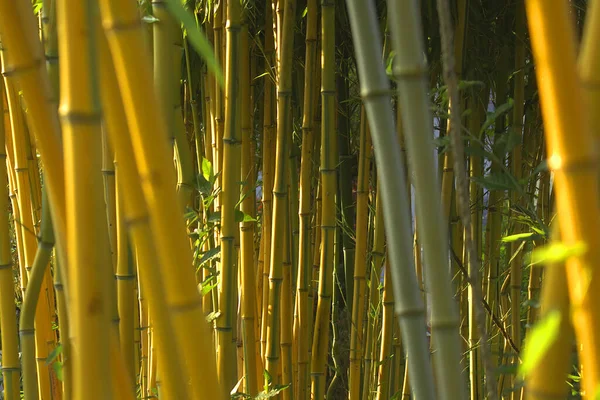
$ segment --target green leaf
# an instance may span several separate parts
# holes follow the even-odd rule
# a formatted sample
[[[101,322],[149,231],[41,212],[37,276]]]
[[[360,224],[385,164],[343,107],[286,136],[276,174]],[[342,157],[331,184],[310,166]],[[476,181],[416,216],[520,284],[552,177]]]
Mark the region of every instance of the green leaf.
[[[543,263],[558,263],[566,261],[569,258],[573,256],[582,256],[587,250],[587,245],[582,242],[577,243],[573,245],[568,245],[561,242],[556,242],[546,246],[540,247],[534,250],[531,255],[530,265],[533,265]]]
[[[448,136],[440,136],[442,137],[438,137],[433,140],[434,145],[438,148],[438,153],[442,154],[443,153],[449,148],[450,144],[450,137]]]
[[[258,220],[254,218],[250,215],[236,208],[235,213],[235,221],[239,223],[240,222],[253,222]]]
[[[522,377],[527,376],[537,365],[546,352],[555,341],[558,336],[561,319],[561,313],[557,310],[553,310],[543,317],[538,323],[534,325],[531,331],[528,335],[527,341],[523,350],[523,362],[519,367],[518,374]]]
[[[33,4],[33,10],[34,14],[38,14],[41,10],[43,6],[43,1],[41,0],[34,0],[32,6]]]
[[[220,253],[220,246],[216,246],[216,247],[207,251],[203,253],[198,263],[200,265],[202,265],[210,261],[214,258],[218,256]]]
[[[219,311],[214,311],[210,313],[205,317],[205,318],[208,323],[212,322],[221,315],[221,312]]]
[[[62,352],[63,346],[62,348],[62,344],[60,344],[54,348],[48,356],[46,360],[46,365],[50,365]]]
[[[63,373],[63,363],[59,361],[57,361],[52,364],[53,369],[56,374],[58,380],[63,381],[64,378]]]
[[[211,163],[208,159],[204,158],[203,157],[201,167],[202,171],[202,175],[206,180],[212,184],[213,182],[214,184],[214,171],[213,167]]]
[[[306,6],[302,14],[302,18],[304,18],[307,14],[308,10]]]
[[[516,184],[508,175],[504,173],[498,174],[493,174],[481,177],[475,177],[471,178],[472,180],[486,189],[491,190],[518,190],[519,188]]]
[[[268,371],[266,369],[263,371],[264,385],[264,392],[267,392],[272,381],[272,378]]]
[[[257,400],[267,399],[272,398],[276,396],[284,390],[288,388],[290,385],[288,384],[286,385],[277,385],[273,388],[267,391],[264,391],[258,394],[255,398]]]
[[[484,87],[484,85],[485,85],[483,81],[470,81],[464,80],[459,82],[458,86],[459,90],[464,90],[475,87]]]
[[[534,175],[536,175],[538,173],[548,171],[548,163],[546,159],[545,159],[534,169],[533,174]]]
[[[206,177],[202,174],[198,174],[196,182],[197,182],[196,188],[204,198],[211,194],[213,190],[213,186],[211,182],[205,178]]]
[[[193,15],[183,6],[179,0],[167,0],[166,2],[167,8],[172,15],[183,24],[190,42],[194,48],[204,59],[208,68],[214,75],[221,86],[223,88],[225,84],[222,70],[214,54],[213,49],[211,44],[204,35],[198,28],[196,21]]]
[[[527,232],[529,233],[522,233],[510,235],[505,237],[501,238],[501,241],[507,243],[525,240],[533,240],[537,234],[533,232]]]
[[[159,21],[157,18],[152,15],[146,15],[142,17],[142,21],[150,24],[155,23]]]
[[[512,109],[513,105],[513,100],[509,98],[509,101],[499,106],[491,113],[489,113],[484,124],[483,124],[479,133],[479,138],[486,132],[489,127],[493,125],[498,118]]]
[[[209,212],[207,219],[207,222],[219,222],[220,220],[220,212]]]
[[[387,59],[386,66],[386,74],[389,76],[393,76],[393,61],[395,57],[395,53],[392,49],[389,54]]]
[[[466,155],[469,156],[478,156],[482,158],[489,159],[493,158],[492,157],[491,153],[490,153],[484,149],[477,143],[473,143],[471,144],[465,145],[464,150]]]
[[[217,287],[216,277],[214,276],[210,276],[200,284],[201,286],[201,296],[204,296],[209,293],[216,287]]]
[[[244,380],[244,377],[242,377],[237,383],[231,391],[230,394],[232,396],[241,397],[239,396],[244,394],[242,393],[241,392],[240,394],[239,389],[241,385]],[[245,396],[244,398],[246,398]]]

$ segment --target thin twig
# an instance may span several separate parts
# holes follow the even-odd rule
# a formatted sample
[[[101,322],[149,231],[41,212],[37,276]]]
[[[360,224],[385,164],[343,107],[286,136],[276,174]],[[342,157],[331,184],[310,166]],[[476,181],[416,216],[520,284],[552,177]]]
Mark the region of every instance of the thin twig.
[[[508,333],[505,329],[502,322],[498,316],[494,314],[490,307],[488,302],[484,299],[482,299],[483,306],[494,323],[498,328],[511,347],[519,357],[520,351]],[[468,278],[468,272],[460,259],[453,249],[451,249],[452,256],[464,276]]]

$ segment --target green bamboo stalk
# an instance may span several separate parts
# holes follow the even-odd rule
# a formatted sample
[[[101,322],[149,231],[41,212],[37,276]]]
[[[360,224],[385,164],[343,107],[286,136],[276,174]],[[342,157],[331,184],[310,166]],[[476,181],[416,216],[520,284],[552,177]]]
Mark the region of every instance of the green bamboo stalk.
[[[426,65],[422,55],[424,48],[416,3],[395,1],[390,7],[390,17],[394,46],[397,51],[397,59],[394,68],[394,74],[398,82],[399,102],[404,114],[403,122],[408,150],[411,155],[409,162],[414,180],[417,218],[420,240],[423,245],[425,260],[428,270],[425,275],[426,285],[431,296],[431,314],[432,346],[434,350],[434,364],[441,398],[464,398],[464,386],[461,368],[446,368],[447,364],[457,366],[461,364],[459,322],[456,304],[452,301],[453,295],[448,262],[448,239],[445,219],[438,193],[438,177],[434,168],[433,151],[433,120],[430,114],[426,86]],[[451,106],[459,107],[459,100],[452,99]],[[463,161],[455,153],[455,160]],[[460,125],[460,121],[455,121],[455,125]]]
[[[293,45],[293,32],[296,2],[295,0],[286,0],[282,31],[283,35],[279,62],[277,88],[277,111],[278,119],[277,130],[275,170],[273,192],[273,218],[270,251],[269,285],[268,296],[269,311],[266,316],[267,322],[265,368],[272,376],[276,376],[280,367],[280,358],[281,330],[280,323],[287,323],[287,319],[282,319],[280,313],[289,313],[289,310],[281,309],[280,304],[284,267],[285,240],[290,237],[284,234],[286,227],[288,199],[287,186],[288,167],[287,162],[288,156],[288,144],[292,136],[292,120],[291,89]]]
[[[375,10],[367,1],[347,1],[348,9],[357,59],[358,70],[361,81],[361,91],[371,130],[378,169],[380,176],[382,200],[388,244],[389,262],[391,268],[394,292],[398,294],[396,298],[395,307],[399,320],[411,373],[410,378],[415,397],[419,399],[434,399],[433,377],[430,365],[425,333],[425,311],[416,280],[413,259],[405,256],[412,253],[412,236],[402,158],[398,138],[395,132],[393,114],[391,106],[389,84],[381,58],[381,42]],[[404,2],[408,9],[392,11],[390,21],[391,25],[397,25],[395,16],[406,15],[406,20],[402,22],[403,29],[409,29],[419,20],[416,5],[412,2]],[[404,45],[414,49],[411,41],[421,37],[415,25],[414,32],[407,30],[406,41]],[[412,107],[402,102],[402,110],[411,115]],[[405,48],[397,43],[396,47]]]
[[[217,366],[219,378],[223,386],[228,389],[233,388],[237,381],[237,370],[235,360],[236,351],[233,331],[234,324],[237,319],[235,310],[237,293],[237,254],[234,243],[237,225],[235,219],[235,209],[239,199],[240,191],[239,185],[241,166],[241,131],[240,118],[239,73],[240,37],[242,8],[240,3],[236,1],[229,1],[227,9],[226,40],[227,46],[225,113],[223,144],[223,152],[221,204],[221,256],[219,294],[219,305],[220,315],[216,321],[217,343]]]
[[[48,202],[45,189],[43,195],[42,224],[40,237],[38,241],[38,247],[29,276],[29,280],[22,307],[19,324],[19,334],[21,342],[23,369],[23,386],[25,398],[34,400],[38,398],[38,382],[36,370],[35,345],[34,340],[35,330],[34,323],[37,305],[41,288],[46,270],[49,263],[54,245],[54,237]]]
[[[321,0],[321,35],[322,40],[321,61],[321,104],[322,116],[321,133],[320,170],[322,203],[320,260],[317,309],[315,319],[311,359],[311,393],[313,399],[322,400],[325,395],[325,389],[327,373],[327,360],[329,344],[329,326],[333,287],[334,252],[334,241],[336,229],[336,202],[335,197],[337,190],[337,156],[335,152],[337,141],[337,134],[335,127],[335,0]]]
[[[303,109],[301,164],[300,172],[299,237],[299,248],[297,272],[297,294],[296,311],[298,322],[296,329],[293,333],[297,344],[298,377],[296,387],[298,400],[308,400],[310,383],[309,370],[310,327],[309,314],[312,308],[309,299],[310,282],[312,273],[311,233],[310,220],[311,214],[312,172],[314,143],[313,102],[315,95],[315,71],[317,63],[316,43],[317,37],[317,0],[307,0],[307,19]]]
[[[350,399],[359,399],[361,394],[361,368],[363,364],[365,342],[364,329],[365,311],[366,297],[366,287],[367,265],[365,261],[367,256],[368,225],[368,199],[371,146],[370,134],[368,131],[366,114],[362,106],[360,129],[360,137],[357,191],[356,218],[356,242],[354,258],[353,275],[354,282],[353,287],[350,350],[350,368],[349,381]],[[365,376],[369,371],[365,369]]]

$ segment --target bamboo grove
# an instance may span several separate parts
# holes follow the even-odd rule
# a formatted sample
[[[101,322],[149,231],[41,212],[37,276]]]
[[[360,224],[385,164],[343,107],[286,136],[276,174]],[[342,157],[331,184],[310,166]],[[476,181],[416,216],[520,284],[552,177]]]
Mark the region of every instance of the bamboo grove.
[[[596,127],[600,124],[600,2],[596,0],[402,0],[216,0],[0,0],[0,159],[0,276],[1,398],[6,400],[207,399],[434,399],[509,400],[596,399],[600,393],[600,253],[600,198]]]

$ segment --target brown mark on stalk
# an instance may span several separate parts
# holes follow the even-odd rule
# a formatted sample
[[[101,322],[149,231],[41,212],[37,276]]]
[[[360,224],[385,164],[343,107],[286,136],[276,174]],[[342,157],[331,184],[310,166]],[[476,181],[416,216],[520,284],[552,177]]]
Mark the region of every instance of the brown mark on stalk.
[[[103,302],[99,294],[95,294],[90,300],[87,307],[87,310],[89,314],[93,315],[101,313],[104,307],[103,306]]]
[[[471,217],[469,203],[469,192],[466,169],[464,163],[464,146],[460,137],[461,115],[459,107],[460,102],[453,49],[453,33],[448,0],[436,0],[439,19],[442,50],[442,59],[444,80],[447,86],[451,107],[449,133],[451,139],[450,146],[455,156],[453,161],[455,174],[457,195],[456,199],[459,213],[465,232],[465,243],[467,250],[469,264],[467,281],[472,288],[475,305],[475,317],[481,340],[481,352],[486,378],[487,395],[489,400],[497,400],[496,385],[494,370],[491,359],[485,320],[484,300],[480,284],[479,272],[480,262],[471,234]]]

